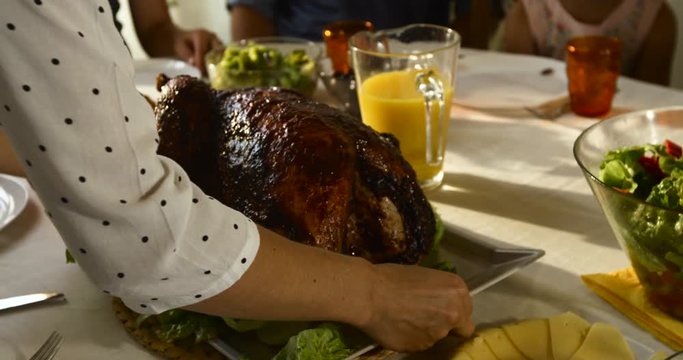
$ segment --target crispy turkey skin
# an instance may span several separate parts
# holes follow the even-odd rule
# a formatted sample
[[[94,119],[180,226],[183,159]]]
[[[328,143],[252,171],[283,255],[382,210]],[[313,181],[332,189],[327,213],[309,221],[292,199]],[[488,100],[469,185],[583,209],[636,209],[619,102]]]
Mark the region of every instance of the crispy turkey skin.
[[[378,134],[355,117],[321,103],[306,98],[293,91],[274,88],[254,88],[216,92],[199,80],[188,76],[180,76],[173,79],[161,78],[162,94],[155,109],[160,140],[158,153],[176,160],[203,191],[251,218],[256,222],[293,240],[334,251],[363,257],[373,262],[391,262],[414,263],[430,249],[435,232],[435,221],[432,209],[416,180],[415,172],[400,154],[397,141],[390,135]]]

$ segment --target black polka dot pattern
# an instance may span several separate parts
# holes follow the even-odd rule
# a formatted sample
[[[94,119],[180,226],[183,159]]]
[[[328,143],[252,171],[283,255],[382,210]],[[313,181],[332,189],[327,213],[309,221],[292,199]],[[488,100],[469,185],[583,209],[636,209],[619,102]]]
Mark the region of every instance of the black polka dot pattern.
[[[11,112],[11,109],[9,105],[4,105],[4,108],[6,112]]]
[[[162,200],[160,203],[160,204],[162,207],[166,206],[167,203],[166,200]]]
[[[145,168],[141,168],[143,169],[140,169],[140,174],[143,175],[146,173],[146,169]]]
[[[160,279],[163,281],[166,281],[170,279],[167,277],[165,277]]]
[[[51,61],[52,64],[55,65],[59,65],[60,63],[59,59],[55,58],[52,58]]]
[[[196,198],[193,198],[192,201],[192,202],[196,204],[200,201]]]
[[[98,90],[100,89],[94,88],[93,87],[92,92],[94,95],[99,95],[100,91]]]
[[[32,162],[28,160],[24,161],[26,162],[27,166],[32,167]]]
[[[118,274],[117,272],[117,277],[120,278],[124,278],[125,276],[125,274],[121,272],[119,272]]]
[[[208,275],[212,273],[211,272],[210,270],[206,270],[205,272],[204,270],[204,274]]]
[[[81,248],[79,249],[80,253],[85,254],[88,252],[85,250],[86,249]]]
[[[111,292],[107,290],[103,290],[104,293],[107,294],[111,294]]]
[[[98,12],[100,13],[104,13],[105,11],[103,7],[101,6],[98,7]]]
[[[69,118],[65,118],[64,120],[65,124],[70,125],[74,124],[73,123],[73,119]]]
[[[236,230],[239,228],[237,224],[233,224],[233,228]]]
[[[46,147],[43,145],[39,145],[38,147],[40,151],[44,152],[46,151]]]
[[[242,258],[241,261],[242,264],[244,264],[248,261],[247,260],[246,258]]]
[[[147,308],[147,305],[145,304],[140,304],[140,307],[143,308]]]
[[[31,91],[31,87],[28,85],[24,84],[23,86],[22,84],[22,88],[25,92],[29,92]]]
[[[110,222],[106,220],[104,220],[103,222],[102,220],[102,225],[105,226],[109,226],[110,224]]]
[[[193,296],[198,299],[202,297],[202,295],[200,294],[196,294],[198,295]]]
[[[204,235],[202,238],[202,241],[206,242],[206,240],[207,242],[209,238],[208,235]]]
[[[149,240],[148,236],[144,236],[141,238],[141,242],[143,243],[147,243]]]
[[[84,34],[80,31],[78,31],[77,34],[82,38],[84,38]]]
[[[60,199],[62,203],[66,204],[70,202],[69,201],[67,198],[63,197],[60,198]]]
[[[118,201],[122,204],[127,204],[127,201],[122,199]]]
[[[7,25],[6,25],[8,29],[12,31],[16,29],[15,25],[12,23],[7,23]]]
[[[82,176],[78,176],[80,177],[78,178],[79,182],[84,183],[86,182],[86,178]]]
[[[37,5],[42,5],[42,0],[34,0],[34,3]]]
[[[129,122],[129,117],[128,116],[124,116],[124,120],[125,122]]]
[[[106,146],[105,149],[106,152],[110,153],[114,150],[109,146]]]
[[[159,299],[155,297],[154,297],[149,300],[153,301],[157,301]]]

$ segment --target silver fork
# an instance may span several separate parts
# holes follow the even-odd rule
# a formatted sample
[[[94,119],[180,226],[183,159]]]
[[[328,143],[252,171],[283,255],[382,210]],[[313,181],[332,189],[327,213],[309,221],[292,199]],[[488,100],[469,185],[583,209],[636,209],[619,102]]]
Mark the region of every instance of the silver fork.
[[[556,98],[539,105],[531,107],[524,107],[524,109],[540,119],[550,120],[554,120],[565,113],[569,111],[569,96],[561,96],[563,97]]]
[[[52,360],[60,348],[63,340],[62,336],[58,332],[54,331],[38,350],[29,360]]]

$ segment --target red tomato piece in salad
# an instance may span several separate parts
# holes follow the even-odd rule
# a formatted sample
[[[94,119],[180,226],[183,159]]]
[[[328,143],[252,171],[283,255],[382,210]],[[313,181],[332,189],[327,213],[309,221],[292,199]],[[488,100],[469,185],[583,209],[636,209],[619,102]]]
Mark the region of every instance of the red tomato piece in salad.
[[[664,140],[665,149],[666,153],[672,156],[677,159],[681,157],[683,154],[683,148],[679,145],[670,140],[666,139],[667,140]]]

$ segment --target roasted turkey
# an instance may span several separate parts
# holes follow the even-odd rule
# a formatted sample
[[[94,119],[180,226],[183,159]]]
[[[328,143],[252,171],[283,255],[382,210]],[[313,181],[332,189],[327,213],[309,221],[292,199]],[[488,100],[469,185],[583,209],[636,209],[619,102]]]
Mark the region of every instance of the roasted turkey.
[[[391,262],[414,263],[430,249],[435,232],[435,218],[431,207],[417,182],[415,172],[400,153],[397,140],[391,135],[377,133],[356,118],[339,110],[304,97],[293,91],[275,88],[254,88],[226,91],[215,91],[199,80],[186,75],[170,79],[161,76],[158,85],[162,94],[155,108],[159,138],[158,153],[176,160],[203,191],[244,214],[256,222],[293,240],[334,251],[363,257],[373,262]]]

